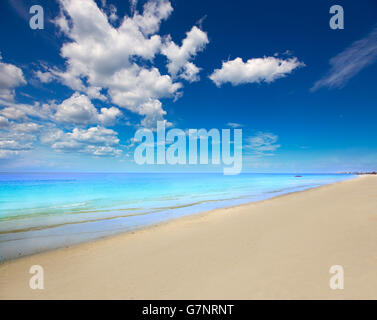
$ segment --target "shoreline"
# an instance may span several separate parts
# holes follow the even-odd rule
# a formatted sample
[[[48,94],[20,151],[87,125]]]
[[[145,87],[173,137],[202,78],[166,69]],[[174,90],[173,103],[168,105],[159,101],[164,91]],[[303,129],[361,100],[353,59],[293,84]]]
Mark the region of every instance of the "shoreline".
[[[241,208],[256,203],[261,203],[274,199],[294,194],[316,189],[321,188],[343,182],[363,178],[359,175],[354,175],[350,178],[345,180],[333,182],[318,186],[313,186],[305,188],[301,190],[297,190],[291,191],[284,193],[271,196],[264,199],[259,199],[254,201],[250,201],[245,203],[221,206],[217,208],[212,209],[188,214],[153,223],[125,231],[118,232],[112,235],[106,235],[96,238],[88,240],[84,240],[80,242],[69,245],[65,245],[36,252],[29,254],[23,255],[8,259],[4,260],[0,260],[0,266],[5,264],[9,262],[46,253],[57,251],[57,250],[68,249],[87,244],[98,241],[101,241],[105,239],[109,239],[120,236],[124,236],[128,234],[133,234],[142,231],[156,228],[170,223],[174,223],[182,219],[199,218],[203,215],[214,214],[216,211],[221,210]],[[278,190],[271,193],[277,193],[280,191]]]
[[[298,278],[303,276],[303,269],[310,269],[318,277],[318,270],[313,270],[309,262],[297,269],[301,260],[308,262],[313,251],[318,252],[316,232],[322,232],[328,228],[326,221],[333,226],[338,222],[345,230],[353,228],[353,224],[348,224],[349,220],[358,219],[351,212],[359,210],[360,205],[366,198],[361,194],[355,197],[355,208],[344,216],[345,221],[338,221],[339,211],[331,211],[332,204],[323,203],[335,199],[340,211],[347,211],[352,207],[348,202],[353,199],[346,197],[346,191],[352,195],[360,189],[369,190],[369,185],[377,185],[377,177],[364,176],[278,196],[269,199],[194,214],[166,221],[124,233],[6,261],[0,265],[0,299],[34,299],[43,298],[52,299],[81,298],[130,299],[194,299],[305,298],[327,298],[348,297],[346,292],[333,291],[328,288],[328,268],[320,273],[326,284],[320,291],[304,292],[300,289],[284,288],[274,289],[269,280],[262,287],[259,278],[272,268],[271,278],[283,283],[292,276],[291,271],[296,270]],[[44,265],[46,276],[46,289],[41,291],[28,288],[29,275],[28,268],[34,264]],[[347,292],[352,297],[377,298],[377,279],[375,271],[371,283],[376,285],[363,292]],[[333,241],[333,237],[347,237],[343,231],[323,235],[343,254],[347,256],[347,249]],[[309,207],[302,210],[314,198],[319,198],[318,206],[336,215],[334,222],[330,216],[323,216],[320,208]],[[308,233],[313,238],[307,239],[309,248],[302,248],[299,239],[291,239],[292,235],[284,232],[284,227],[306,239]],[[366,203],[367,223],[371,218],[370,208],[376,209],[375,203]],[[377,268],[373,250],[367,254],[373,268]],[[322,220],[316,221],[316,215],[308,215],[306,211],[318,212]],[[103,275],[108,281],[96,281],[97,272]],[[240,286],[247,279],[252,280],[253,286]],[[303,280],[315,288],[318,281],[310,282],[304,276]],[[292,247],[286,245],[282,251],[275,249],[288,241]],[[307,226],[297,224],[297,220],[303,219],[300,212],[307,218],[301,222]],[[376,230],[375,225],[369,224],[372,235]],[[210,283],[205,284],[205,274],[211,279]],[[122,273],[125,264],[130,274]],[[72,287],[61,286],[65,282],[71,283]],[[151,270],[145,267],[144,262],[150,263]],[[240,283],[235,287],[229,279]],[[298,253],[292,260],[291,251]],[[326,258],[324,254],[318,256],[322,261]],[[377,242],[369,244],[376,249]],[[279,272],[279,268],[285,270],[286,274]],[[272,251],[278,256],[269,256]],[[237,265],[239,273],[233,270]],[[266,239],[265,231],[271,238]],[[356,233],[356,238],[364,235]],[[366,228],[364,219],[361,224]],[[276,270],[273,265],[281,266]],[[307,220],[313,220],[312,226]],[[153,258],[149,260],[148,252]],[[197,284],[200,290],[192,285]],[[251,233],[245,232],[250,228]],[[257,240],[264,239],[263,243]],[[281,211],[286,211],[282,216]]]

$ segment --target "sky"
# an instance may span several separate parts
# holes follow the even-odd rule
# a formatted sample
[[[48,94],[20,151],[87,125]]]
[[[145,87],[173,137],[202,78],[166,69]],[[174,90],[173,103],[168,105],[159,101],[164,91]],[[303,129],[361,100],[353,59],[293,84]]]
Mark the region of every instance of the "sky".
[[[156,128],[156,121],[164,121],[168,128],[178,128],[186,131],[191,128],[243,129],[243,172],[328,172],[377,170],[377,4],[376,0],[348,1],[295,1],[262,1],[240,0],[229,1],[109,0],[5,0],[0,2],[1,25],[0,38],[0,172],[54,171],[141,172],[148,171],[220,171],[219,166],[140,166],[132,160],[136,144],[133,138],[139,128]],[[332,5],[342,5],[344,12],[344,29],[331,30],[329,22],[333,15],[329,12]],[[40,5],[44,12],[44,28],[32,30],[29,23],[33,15],[28,12],[32,5]]]

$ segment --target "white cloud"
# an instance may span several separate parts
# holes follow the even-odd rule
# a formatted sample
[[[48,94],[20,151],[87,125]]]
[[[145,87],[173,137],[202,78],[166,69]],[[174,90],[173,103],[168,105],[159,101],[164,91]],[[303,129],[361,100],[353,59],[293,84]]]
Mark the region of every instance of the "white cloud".
[[[31,121],[26,114],[38,112],[38,109],[31,113],[32,106],[23,105],[19,105],[8,102],[9,106],[0,111],[1,115],[0,116],[0,159],[9,159],[24,154],[25,152],[33,149],[35,145],[33,144],[37,141],[37,137],[44,126]],[[16,108],[20,106],[20,110]]]
[[[118,156],[123,152],[117,147],[119,140],[115,131],[101,126],[94,127],[87,129],[74,128],[72,132],[66,132],[56,127],[56,124],[87,125],[94,123],[105,125],[112,124],[121,114],[120,110],[114,107],[108,108],[101,108],[100,112],[93,106],[88,97],[75,93],[72,97],[64,101],[59,106],[52,103],[49,105],[42,105],[37,104],[34,106],[8,102],[4,104],[7,106],[0,111],[0,153],[2,158],[10,158],[14,156],[22,155],[25,151],[33,149],[39,145],[38,143],[51,146],[55,150],[66,152],[73,152],[90,154],[96,156]],[[32,122],[34,118],[38,123]]]
[[[117,8],[114,5],[110,5],[109,8],[109,17],[110,21],[114,22],[118,20],[117,12]]]
[[[19,141],[15,140],[0,140],[0,149],[3,150],[14,150],[12,151],[18,150],[16,151],[22,150],[26,150],[30,149],[30,144],[23,144]]]
[[[64,135],[64,131],[55,127],[48,127],[50,128],[46,128],[42,134],[40,136],[40,140],[43,144],[50,145],[54,143],[63,139]]]
[[[278,136],[272,133],[266,132],[258,132],[255,136],[249,137],[246,142],[245,148],[250,149],[257,155],[273,155],[273,152],[280,148],[280,144],[276,144],[278,140]]]
[[[29,122],[25,122],[27,123],[12,123],[11,125],[11,129],[13,132],[24,133],[37,133],[43,127],[40,125],[35,123]]]
[[[53,149],[62,152],[73,152],[84,153],[96,156],[117,156],[121,154],[122,150],[118,149],[119,140],[115,131],[101,127],[92,127],[86,130],[82,129],[74,128],[72,132],[67,132],[65,133],[61,130],[57,129],[53,129],[46,133],[41,139],[42,143],[50,144]]]
[[[33,141],[35,140],[35,136],[28,133],[22,130],[24,128],[16,127],[12,127],[12,123],[8,122],[8,126],[4,129],[9,129],[13,131],[0,131],[0,159],[8,159],[21,154],[27,151],[32,149],[33,145]]]
[[[31,123],[24,124],[24,123],[19,124],[14,122],[9,122],[9,127],[4,130],[0,131],[0,140],[3,141],[8,141],[12,140],[17,141],[20,145],[23,144],[28,145],[28,149],[29,147],[29,143],[34,141],[37,139],[35,133],[39,131],[41,127],[39,125]]]
[[[190,62],[188,61],[195,57],[198,52],[203,50],[205,46],[209,41],[206,33],[199,29],[198,27],[194,26],[187,34],[180,47],[177,45],[169,38],[163,46],[162,53],[168,58],[169,62],[167,66],[170,74],[174,77],[179,76],[182,78],[191,82],[196,81],[199,79],[197,75],[199,73],[200,69]]]
[[[169,0],[148,0],[139,13],[136,9],[137,1],[131,1],[132,17],[119,17],[115,7],[103,1],[101,9],[94,0],[59,0],[60,12],[54,23],[64,36],[60,54],[65,61],[63,68],[42,63],[34,76],[43,83],[58,81],[74,90],[72,96],[63,101],[57,99],[46,103],[22,104],[11,101],[16,87],[26,83],[21,70],[15,66],[0,62],[0,157],[11,157],[42,146],[49,146],[53,149],[62,152],[84,153],[96,156],[119,156],[123,151],[116,131],[104,127],[114,124],[122,114],[118,107],[124,108],[140,116],[142,126],[155,128],[157,121],[165,121],[167,126],[172,124],[165,119],[166,113],[161,102],[163,98],[177,99],[182,95],[183,81],[197,81],[200,68],[194,64],[194,59],[198,52],[203,50],[208,41],[207,34],[195,26],[186,35],[181,46],[176,45],[169,35],[159,35],[160,24],[169,17],[173,10]],[[157,68],[154,61],[158,54],[166,60],[168,70],[165,74]],[[96,98],[111,106],[98,108]]]
[[[162,121],[164,116],[167,112],[162,109],[162,105],[160,101],[156,100],[151,100],[139,106],[139,112],[141,115],[145,115],[145,117],[142,121],[141,125],[144,127],[151,128],[153,129],[156,125],[157,121]],[[165,120],[165,125],[170,127],[171,123]]]
[[[230,122],[229,123],[228,121],[227,126],[229,126],[233,128],[238,128],[243,127],[243,125],[238,123]]]
[[[162,98],[178,98],[181,93],[182,84],[176,81],[169,75],[164,75],[152,64],[155,56],[165,50],[169,61],[168,68],[181,78],[191,82],[198,79],[199,68],[190,61],[208,40],[206,34],[196,27],[189,32],[183,42],[181,47],[176,46],[169,36],[164,37],[164,42],[158,32],[162,21],[168,18],[173,10],[169,0],[151,0],[145,3],[142,13],[135,11],[132,17],[124,16],[116,29],[110,22],[112,14],[101,10],[93,0],[60,0],[61,11],[55,23],[69,40],[64,43],[61,49],[61,55],[66,61],[66,70],[60,70],[53,67],[38,73],[37,76],[43,83],[56,79],[76,91],[87,94],[89,98],[96,98],[104,101],[108,99],[113,103],[140,115],[143,114],[144,105],[153,101],[158,101]],[[162,111],[157,107],[155,115],[147,114],[144,123],[150,123],[151,118],[159,119]],[[130,6],[135,8],[137,1],[132,1]]]
[[[5,150],[0,149],[0,159],[6,159],[13,158],[15,156],[19,155],[20,152],[19,151]]]
[[[15,94],[14,89],[19,86],[26,84],[23,74],[22,70],[14,65],[1,62],[2,58],[0,54],[0,98],[7,100],[13,100]]]
[[[43,72],[39,70],[35,72],[36,77],[43,83],[48,83],[55,79],[54,75],[50,72]]]
[[[9,122],[7,118],[2,116],[0,116],[0,129],[4,129],[9,127]]]
[[[250,59],[245,63],[240,57],[233,60],[222,63],[221,69],[216,69],[210,77],[210,78],[218,87],[225,83],[229,82],[233,85],[237,85],[245,83],[256,83],[265,82],[270,83],[291,73],[296,68],[304,66],[304,63],[298,61],[297,57],[290,58],[286,60],[274,57],[266,57],[262,58],[256,58]]]
[[[130,0],[130,9],[132,14],[136,11],[136,7],[137,7],[138,0]]]
[[[199,81],[200,79],[199,75],[198,75],[201,69],[199,68],[194,64],[190,62],[187,62],[184,66],[182,71],[179,76],[187,81],[192,82]]]
[[[157,32],[158,31],[162,20],[166,20],[169,17],[173,10],[171,3],[167,0],[152,0],[145,3],[143,9],[143,15],[135,14],[133,18],[134,21],[141,30],[145,35],[149,35]]]
[[[20,121],[25,121],[31,118],[64,124],[83,125],[96,124],[109,125],[113,125],[117,119],[121,117],[122,113],[119,109],[114,107],[106,108],[101,108],[99,112],[86,95],[75,92],[71,97],[58,104],[52,101],[48,104],[35,103],[34,105],[22,104],[15,103],[3,100],[0,99],[0,106],[4,106],[0,111],[0,115],[8,119]]]
[[[29,117],[48,120],[51,116],[51,109],[50,105],[46,104],[41,104],[37,102],[33,105],[15,103],[8,101],[0,99],[0,107],[4,109],[0,110],[0,114],[4,116],[9,119],[15,120],[19,120],[26,119]]]
[[[101,108],[101,112],[99,114],[98,112],[98,117],[99,123],[101,123],[104,125],[113,125],[117,118],[118,118],[122,116],[122,112],[117,108],[115,107],[112,107],[108,108]]]
[[[55,114],[55,118],[57,122],[70,123],[78,125],[83,124],[91,124],[97,122],[98,114],[96,109],[91,102],[88,97],[84,95],[80,95],[79,93],[74,93],[71,97],[65,100],[58,106]]]
[[[113,157],[120,156],[122,153],[122,151],[113,147],[107,146],[94,146],[90,145],[86,147],[85,152],[91,154],[95,156],[115,156]]]
[[[124,107],[131,111],[139,114],[143,104],[151,100],[156,100],[163,97],[173,96],[177,90],[182,87],[180,83],[173,83],[171,78],[167,75],[162,76],[156,67],[149,70],[134,65],[128,69],[124,69],[114,74],[110,80],[119,85],[114,86],[109,83],[108,85],[109,89],[109,93],[114,103],[119,106]]]
[[[101,123],[105,125],[110,125],[114,123],[117,117],[122,116],[120,110],[114,107],[108,108],[102,108],[100,114],[87,96],[80,94],[76,92],[69,98],[65,100],[59,105],[56,108],[56,112],[54,117],[57,122],[70,124],[81,125],[86,125],[90,124]]]
[[[105,145],[115,145],[119,143],[119,139],[117,138],[117,134],[114,130],[101,127],[91,127],[90,129],[84,130],[76,128],[71,133],[67,133],[68,136],[77,141],[90,144]]]
[[[156,99],[173,95],[182,86],[173,83],[169,76],[162,76],[156,68],[149,69],[139,65],[132,61],[135,56],[148,60],[152,59],[158,52],[161,45],[161,38],[157,34],[150,37],[146,36],[158,30],[161,20],[168,17],[171,11],[170,3],[166,1],[154,1],[153,4],[148,2],[144,7],[144,15],[135,14],[134,18],[125,17],[120,27],[116,29],[109,24],[107,17],[97,6],[93,1],[75,0],[62,1],[62,6],[67,19],[70,19],[71,26],[66,34],[72,41],[64,44],[61,51],[63,57],[67,59],[68,68],[64,73],[56,70],[51,71],[73,89],[83,91],[88,90],[80,79],[87,76],[88,87],[107,88],[111,99],[115,104],[133,111],[141,104],[152,98]]]
[[[352,45],[331,59],[330,62],[331,67],[327,75],[315,83],[311,90],[314,91],[322,87],[337,88],[341,88],[353,77],[366,67],[376,62],[377,58],[377,28],[374,28],[372,32],[366,37],[353,43]]]
[[[16,107],[10,106],[1,110],[0,113],[9,119],[20,119],[25,117],[25,112],[22,112],[24,111],[19,109]]]

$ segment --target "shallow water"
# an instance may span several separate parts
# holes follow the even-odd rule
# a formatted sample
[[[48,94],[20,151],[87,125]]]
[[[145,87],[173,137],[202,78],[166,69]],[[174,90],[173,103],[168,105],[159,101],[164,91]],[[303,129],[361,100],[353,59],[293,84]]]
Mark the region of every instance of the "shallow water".
[[[23,174],[8,173],[0,175],[0,259],[5,260],[50,249],[69,245],[139,228],[186,215],[229,206],[266,199],[279,195],[306,189],[352,178],[352,175],[322,175],[306,174],[300,177],[290,174],[241,174],[237,176],[226,176],[214,173],[180,174],[173,173],[165,174],[150,173],[146,174],[98,173],[21,173]]]

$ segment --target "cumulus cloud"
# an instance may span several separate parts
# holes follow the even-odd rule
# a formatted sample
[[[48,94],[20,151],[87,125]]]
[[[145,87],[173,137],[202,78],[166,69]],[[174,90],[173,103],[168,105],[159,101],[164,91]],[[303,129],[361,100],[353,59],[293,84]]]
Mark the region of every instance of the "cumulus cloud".
[[[325,77],[316,82],[311,90],[314,91],[322,87],[337,88],[341,88],[353,77],[358,74],[361,70],[377,61],[377,28],[374,28],[370,34],[364,38],[355,42],[345,50],[334,57],[330,61],[331,68]]]
[[[11,123],[10,128],[13,132],[24,133],[31,133],[31,134],[39,132],[39,131],[42,127],[43,126],[36,123],[31,122],[21,123],[13,123],[15,122]]]
[[[0,149],[3,150],[17,151],[22,150],[26,150],[30,149],[30,144],[21,144],[20,141],[12,140],[0,140]]]
[[[279,148],[280,148],[280,144],[277,144],[278,138],[278,136],[272,133],[268,132],[258,132],[257,134],[247,139],[245,147],[246,149],[250,149],[254,154],[259,155],[273,155],[274,152]]]
[[[187,31],[186,37],[183,41],[181,46],[176,45],[173,41],[169,38],[163,46],[162,53],[168,58],[169,62],[167,66],[170,74],[174,77],[179,76],[182,78],[191,82],[199,80],[198,74],[200,69],[191,62],[189,60],[193,59],[199,51],[203,50],[205,46],[209,41],[206,33],[199,29],[198,27],[194,26],[188,33]]]
[[[0,111],[0,115],[12,120],[24,120],[30,118],[35,118],[47,120],[51,117],[51,109],[50,105],[46,104],[42,104],[38,102],[34,103],[34,105],[24,104],[15,103],[10,101],[0,99],[0,107],[3,107]]]
[[[96,156],[118,156],[123,152],[116,146],[120,143],[117,134],[114,130],[101,127],[92,127],[88,129],[82,129],[74,128],[72,132],[63,132],[62,130],[54,128],[41,137],[42,143],[50,144],[53,149],[62,152],[75,152],[88,154]]]
[[[65,152],[73,152],[84,153],[96,156],[116,156],[120,155],[122,151],[117,147],[119,140],[115,131],[110,129],[105,128],[102,126],[112,124],[121,114],[120,110],[114,107],[108,108],[101,108],[99,112],[92,104],[89,98],[84,95],[74,93],[70,98],[57,105],[53,104],[47,105],[30,105],[7,102],[0,101],[1,104],[6,106],[0,112],[0,152],[2,158],[10,158],[14,156],[22,155],[26,151],[33,149],[40,144],[51,146],[55,150]],[[100,126],[94,127],[87,129],[74,128],[70,133],[57,128],[57,124],[64,128],[65,124],[71,126],[84,126],[92,124],[100,124]]]
[[[98,113],[98,122],[103,124],[104,125],[113,125],[117,118],[118,118],[122,116],[122,112],[117,108],[115,107],[111,107],[109,108],[102,108],[100,109],[100,113]]]
[[[22,70],[14,65],[2,62],[2,57],[0,53],[0,98],[7,100],[13,100],[15,94],[14,89],[19,86],[26,84],[23,74]]]
[[[192,28],[187,34],[180,47],[175,44],[169,36],[161,37],[158,33],[161,22],[169,17],[173,10],[171,3],[167,0],[150,0],[144,4],[142,13],[135,11],[131,17],[125,16],[117,29],[111,23],[111,13],[101,10],[93,0],[60,0],[61,12],[54,22],[69,40],[63,43],[61,50],[61,55],[66,61],[66,70],[61,70],[53,66],[36,74],[43,83],[56,79],[74,90],[85,94],[90,98],[109,100],[116,105],[140,115],[144,114],[144,105],[153,101],[158,101],[162,98],[178,98],[181,94],[182,83],[174,81],[176,76],[191,82],[198,79],[199,68],[193,64],[192,60],[208,41],[206,34],[197,27]],[[159,53],[166,56],[168,60],[168,67],[170,75],[161,74],[160,70],[154,66],[153,60]],[[150,119],[154,118],[159,119],[162,111],[157,107],[156,114],[145,114],[144,123],[150,123]],[[136,8],[136,1],[131,1],[131,8]]]
[[[43,83],[48,83],[55,79],[54,75],[50,72],[43,72],[39,70],[38,69],[35,73],[35,76]]]
[[[57,122],[77,124],[88,124],[96,122],[98,117],[97,109],[93,105],[87,96],[76,93],[69,98],[65,100],[59,105],[57,106],[57,110],[55,114],[55,118]]]
[[[4,129],[9,127],[9,122],[7,118],[2,116],[0,116],[0,129]]]
[[[91,124],[100,123],[104,125],[110,125],[114,123],[117,117],[120,117],[122,113],[119,109],[114,107],[108,108],[102,108],[99,113],[88,97],[77,92],[69,98],[65,100],[60,104],[56,108],[56,112],[54,117],[57,122],[79,125],[86,125]]]
[[[151,100],[139,106],[138,111],[139,115],[145,115],[145,117],[142,121],[141,125],[144,127],[151,128],[153,129],[156,125],[157,121],[163,121],[163,118],[166,113],[167,112],[162,109],[162,105],[160,101],[156,100]],[[165,125],[170,127],[171,123],[165,120]]]
[[[173,10],[171,3],[167,0],[150,0],[144,4],[143,10],[143,14],[135,14],[132,20],[133,20],[140,29],[145,35],[150,35],[158,31],[162,20],[166,20],[169,17]]]
[[[37,139],[37,136],[42,128],[42,125],[30,121],[26,118],[22,118],[22,122],[11,121],[6,117],[0,114],[0,159],[9,159],[18,156],[22,155],[31,150],[35,147],[35,143]],[[13,114],[10,109],[6,111]]]
[[[118,17],[117,8],[103,0],[100,9],[95,0],[59,0],[60,11],[54,22],[62,36],[61,56],[65,62],[64,67],[49,65],[42,63],[34,75],[42,84],[57,81],[73,90],[72,96],[62,101],[58,99],[44,103],[25,104],[17,103],[12,100],[15,88],[26,83],[21,68],[0,61],[0,157],[11,157],[41,146],[48,146],[59,152],[83,153],[96,156],[119,156],[123,151],[116,131],[106,128],[114,124],[123,115],[120,109],[125,109],[140,116],[142,126],[154,128],[157,121],[164,121],[168,127],[172,124],[165,119],[167,115],[160,99],[166,98],[177,99],[181,96],[184,81],[192,82],[199,79],[200,68],[193,63],[198,52],[202,51],[208,42],[207,34],[195,26],[188,32],[180,45],[175,44],[169,35],[159,35],[160,24],[171,15],[173,9],[169,0],[147,0],[140,12],[136,10],[137,1],[131,1],[132,16]],[[161,71],[155,64],[155,59],[159,54],[166,62],[168,71]],[[100,99],[102,107],[106,102],[106,107],[97,108]]]
[[[198,81],[200,80],[199,75],[198,75],[201,69],[191,62],[187,62],[183,67],[182,71],[179,76],[181,78],[187,80],[185,81],[193,82]]]
[[[37,128],[36,127],[32,128],[33,124],[32,123],[24,124],[15,124],[9,121],[4,117],[0,116],[0,159],[6,159],[14,157],[20,155],[25,152],[31,150],[33,147],[33,143],[36,138],[33,134]]]
[[[296,57],[285,59],[274,57],[266,57],[262,58],[257,58],[249,59],[246,63],[240,58],[228,61],[222,63],[221,69],[216,69],[209,78],[218,86],[228,82],[234,85],[238,85],[246,83],[256,83],[265,82],[270,83],[291,73],[296,68],[304,66],[304,63],[299,61]]]
[[[114,74],[112,80],[119,84],[118,86],[109,85],[109,93],[112,98],[113,103],[119,106],[124,107],[133,112],[141,114],[140,110],[143,104],[151,100],[158,100],[159,98],[172,96],[181,87],[181,83],[173,83],[171,78],[167,75],[161,76],[161,75],[157,68],[148,69],[144,69],[135,65],[127,69],[124,69]]]
[[[57,104],[53,101],[47,104],[41,104],[37,102],[33,105],[16,103],[3,100],[0,99],[0,116],[10,120],[25,121],[32,119],[36,119],[49,121],[53,123],[79,125],[99,124],[104,125],[113,125],[117,119],[121,117],[122,113],[118,108],[114,107],[97,109],[86,95],[75,92],[71,97]]]

